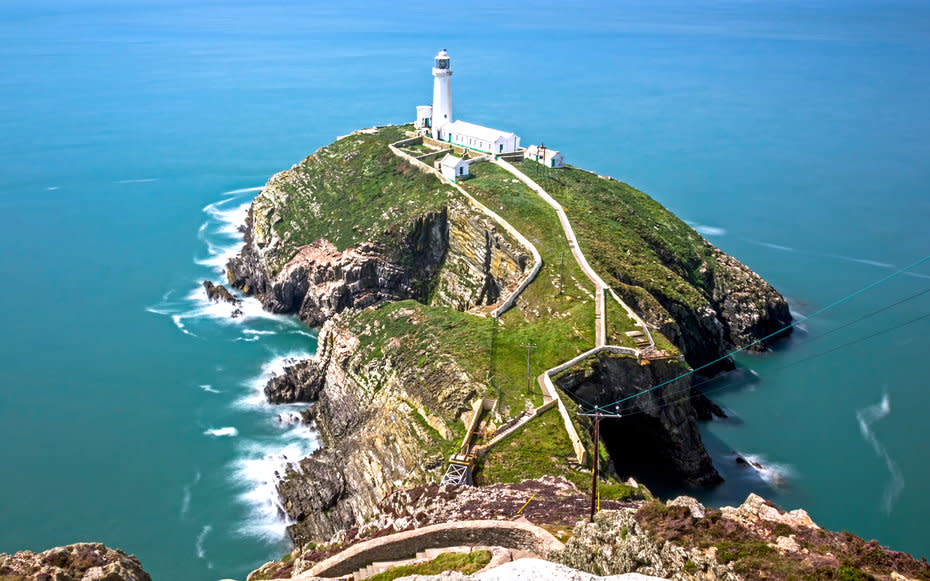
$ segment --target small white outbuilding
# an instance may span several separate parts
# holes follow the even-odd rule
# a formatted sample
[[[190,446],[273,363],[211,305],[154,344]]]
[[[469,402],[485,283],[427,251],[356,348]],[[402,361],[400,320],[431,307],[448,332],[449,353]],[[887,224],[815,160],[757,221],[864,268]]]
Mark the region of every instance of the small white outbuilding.
[[[428,105],[416,106],[417,119],[416,117],[415,126],[418,129],[431,128],[432,106]]]
[[[547,167],[554,168],[564,168],[564,155],[557,150],[541,147],[535,145],[531,145],[524,150],[524,159],[534,160]]]
[[[452,181],[469,177],[469,163],[461,158],[447,153],[440,162],[441,172],[443,176]]]

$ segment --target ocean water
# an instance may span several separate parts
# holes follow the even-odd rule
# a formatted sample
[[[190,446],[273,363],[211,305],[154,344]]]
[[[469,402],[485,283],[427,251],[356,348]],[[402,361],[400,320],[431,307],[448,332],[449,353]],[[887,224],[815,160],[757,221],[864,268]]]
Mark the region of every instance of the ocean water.
[[[434,3],[186,2],[167,0],[124,3],[47,1],[0,3],[0,271],[6,275],[0,299],[0,552],[97,539],[135,554],[156,579],[242,579],[253,568],[288,551],[273,493],[274,472],[315,447],[314,434],[291,421],[298,408],[271,408],[262,403],[261,385],[289,359],[315,352],[315,333],[291,318],[269,315],[247,300],[242,318],[229,319],[230,308],[206,303],[199,281],[223,281],[223,262],[235,251],[246,204],[269,176],[354,128],[413,119],[414,107],[431,99],[430,58],[442,47],[453,57],[453,113],[459,118],[515,130],[527,144],[541,141],[564,152],[568,162],[625,180],[647,192],[772,282],[802,317],[930,253],[930,117],[930,7],[921,2],[597,2],[471,3],[445,16]],[[930,515],[925,342],[930,304],[930,269],[924,264],[811,319],[777,353],[739,357],[741,371],[706,386],[734,420],[709,424],[703,432],[728,483],[703,496],[710,503],[737,503],[754,489],[788,508],[805,507],[817,522],[922,555],[930,555],[924,524]],[[735,467],[733,451],[763,463],[762,473]]]

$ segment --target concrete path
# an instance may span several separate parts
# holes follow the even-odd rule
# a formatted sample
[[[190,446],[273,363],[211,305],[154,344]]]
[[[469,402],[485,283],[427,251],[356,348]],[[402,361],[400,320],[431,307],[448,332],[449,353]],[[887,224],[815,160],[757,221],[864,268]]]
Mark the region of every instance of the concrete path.
[[[481,203],[453,181],[447,179],[437,170],[431,166],[400,150],[398,146],[412,140],[408,138],[389,145],[390,150],[396,155],[406,160],[422,171],[433,174],[443,183],[452,187],[462,194],[469,203],[496,222],[522,245],[531,252],[534,262],[533,266],[528,274],[513,292],[496,308],[491,313],[491,317],[498,318],[505,312],[512,307],[519,295],[535,278],[542,266],[541,255],[533,244],[521,233],[508,222],[500,216]]]
[[[580,248],[575,234],[564,209],[553,197],[534,181],[508,162],[501,159],[493,159],[492,162],[509,172],[535,192],[549,205],[555,210],[563,229],[569,247],[578,265],[595,286],[595,347],[601,347],[606,345],[606,311],[604,301],[605,291],[609,291],[612,297],[643,330],[650,343],[650,347],[654,348],[655,344],[647,325],[633,310],[616,295],[588,263]]]

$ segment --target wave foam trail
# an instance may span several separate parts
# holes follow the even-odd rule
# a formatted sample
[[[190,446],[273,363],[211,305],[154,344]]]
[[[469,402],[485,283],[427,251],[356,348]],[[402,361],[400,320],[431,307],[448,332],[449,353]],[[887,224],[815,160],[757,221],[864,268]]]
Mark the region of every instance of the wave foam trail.
[[[150,183],[158,181],[158,178],[143,178],[139,179],[129,179],[115,180],[114,183],[119,184],[127,184],[146,183]]]
[[[756,242],[758,245],[769,248],[782,251],[789,252],[796,252],[796,249],[788,246],[773,243],[765,242]]]
[[[192,488],[198,484],[201,478],[201,473],[197,471],[192,482],[183,486],[182,493],[182,501],[180,515],[183,517],[189,512],[190,504],[192,497]]]
[[[894,268],[893,264],[867,259],[846,256],[834,254],[824,254],[828,257],[849,262],[853,262],[886,269]]]
[[[727,232],[724,228],[700,224],[695,224],[694,227],[695,230],[702,235],[707,236],[724,236]]]
[[[880,402],[857,411],[857,418],[862,436],[870,444],[877,455],[884,461],[891,476],[891,482],[886,486],[882,500],[882,506],[885,513],[889,514],[905,483],[903,475],[897,465],[877,438],[871,428],[872,424],[890,415],[890,397],[885,391]]]
[[[214,388],[209,384],[201,384],[203,385],[199,385],[200,389],[201,389],[206,392],[216,394],[222,393]]]
[[[762,455],[744,454],[740,454],[748,463],[748,464],[755,472],[758,477],[767,484],[776,488],[782,488],[786,486],[788,479],[794,475],[794,471],[790,466],[782,464],[770,463]]]
[[[207,435],[215,437],[234,437],[238,436],[238,431],[234,426],[221,427],[223,428],[209,429],[204,431],[204,435]]]
[[[204,541],[206,537],[212,529],[212,525],[205,525],[200,532],[197,537],[195,544],[195,548],[197,557],[201,559],[205,559]]]

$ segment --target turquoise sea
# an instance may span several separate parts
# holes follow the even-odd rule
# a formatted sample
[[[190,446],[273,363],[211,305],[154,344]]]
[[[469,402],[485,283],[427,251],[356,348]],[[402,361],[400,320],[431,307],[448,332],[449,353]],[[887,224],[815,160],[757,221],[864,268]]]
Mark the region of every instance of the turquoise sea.
[[[236,249],[246,205],[269,176],[354,128],[413,119],[415,106],[431,100],[430,60],[440,47],[450,50],[454,117],[514,130],[524,141],[561,149],[570,163],[622,179],[647,192],[776,285],[801,317],[930,253],[930,6],[923,2],[851,1],[470,2],[445,15],[437,3],[184,1],[10,1],[0,5],[0,315],[0,552],[98,540],[136,554],[156,579],[244,579],[249,570],[288,551],[273,495],[274,472],[315,447],[314,433],[289,421],[295,409],[263,405],[261,385],[290,358],[315,352],[315,333],[290,318],[267,315],[252,301],[238,319],[204,300],[198,283],[222,280],[222,264]],[[756,489],[787,508],[804,507],[818,523],[929,556],[930,431],[925,340],[930,322],[930,267],[922,266],[809,320],[785,347],[764,356],[739,356],[741,372],[712,383],[713,397],[739,420],[708,424],[704,434],[728,480],[704,500],[732,504]],[[734,449],[770,468],[761,478],[733,467]]]

